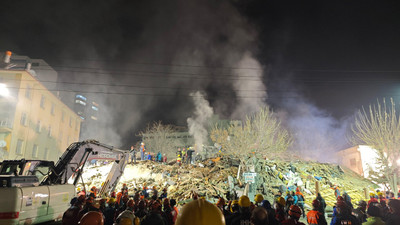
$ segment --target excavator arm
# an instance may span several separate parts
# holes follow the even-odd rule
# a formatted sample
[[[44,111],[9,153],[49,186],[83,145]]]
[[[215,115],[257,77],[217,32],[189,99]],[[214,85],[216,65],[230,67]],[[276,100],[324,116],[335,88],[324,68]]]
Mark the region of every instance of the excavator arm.
[[[72,180],[73,184],[76,185],[81,177],[86,162],[93,160],[102,160],[113,161],[113,165],[111,170],[99,193],[101,195],[110,191],[114,190],[119,180],[122,175],[126,165],[129,152],[129,150],[121,150],[94,140],[86,140],[88,141],[76,142],[71,144],[60,158],[56,164],[42,184],[46,185],[55,184],[65,184]]]

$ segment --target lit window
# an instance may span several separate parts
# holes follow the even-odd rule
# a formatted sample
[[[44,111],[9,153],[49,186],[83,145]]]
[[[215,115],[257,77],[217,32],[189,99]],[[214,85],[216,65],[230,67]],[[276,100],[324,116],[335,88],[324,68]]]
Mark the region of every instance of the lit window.
[[[20,124],[24,126],[28,125],[27,124],[27,117],[26,113],[22,112],[21,117]]]
[[[16,151],[17,156],[18,155],[22,155],[22,152],[23,140],[19,139],[17,140]]]
[[[38,156],[38,147],[35,143],[32,150],[32,156],[33,158],[37,158]]]
[[[45,98],[42,94],[40,102],[40,107],[44,109],[45,103]]]
[[[98,108],[96,106],[92,106],[91,108],[96,111],[98,111]]]
[[[93,116],[91,116],[92,121],[93,120],[97,120],[97,117]]]

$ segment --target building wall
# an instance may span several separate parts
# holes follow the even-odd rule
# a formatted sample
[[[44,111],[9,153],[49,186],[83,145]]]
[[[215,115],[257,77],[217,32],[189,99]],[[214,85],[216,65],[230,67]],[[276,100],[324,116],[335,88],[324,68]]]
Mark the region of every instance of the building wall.
[[[71,143],[79,140],[80,123],[81,119],[69,108],[47,89],[29,73],[25,71],[10,71],[4,70],[0,72],[0,83],[5,83],[13,92],[7,100],[15,103],[15,108],[11,110],[12,118],[12,125],[8,133],[5,133],[4,129],[0,129],[0,139],[3,135],[7,145],[3,150],[5,153],[2,160],[7,159],[21,159],[19,158],[51,160],[57,161],[59,157]],[[10,110],[1,106],[0,111],[2,111],[1,115]],[[5,97],[1,97],[4,101]]]
[[[363,175],[364,171],[363,170],[361,155],[359,150],[359,146],[356,146],[340,151],[337,154],[339,160],[338,162],[339,164],[348,168],[360,175]]]

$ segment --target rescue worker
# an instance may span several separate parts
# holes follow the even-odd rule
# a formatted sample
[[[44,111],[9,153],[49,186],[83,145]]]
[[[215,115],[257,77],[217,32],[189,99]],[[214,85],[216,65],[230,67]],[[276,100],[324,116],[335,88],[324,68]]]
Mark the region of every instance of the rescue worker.
[[[376,198],[374,193],[372,192],[370,192],[369,197],[370,195],[370,200],[368,202],[367,207],[369,207],[371,203],[378,203],[378,200]]]
[[[282,222],[282,221],[286,220],[286,214],[284,208],[286,203],[284,198],[282,197],[278,197],[275,201],[275,210],[276,218],[278,222]]]
[[[79,225],[104,225],[104,222],[103,215],[99,212],[92,211],[87,213],[80,219]]]
[[[256,206],[260,206],[261,203],[264,199],[262,195],[261,194],[257,194],[254,199],[255,203]]]
[[[334,190],[334,194],[336,199],[340,196],[341,196],[339,186],[335,184],[332,189]]]
[[[181,153],[182,163],[185,163],[186,155],[186,149],[184,148],[183,147]]]
[[[278,221],[276,219],[275,211],[271,206],[270,202],[267,200],[263,200],[261,204],[261,207],[265,208],[267,210],[268,216],[268,224],[271,225],[277,225],[278,223]]]
[[[322,213],[324,216],[325,214],[326,203],[325,201],[322,197],[320,193],[319,194],[318,192],[316,200],[317,199],[320,203],[320,205],[318,211]]]
[[[165,188],[164,187],[163,191],[160,196],[161,199],[166,198],[167,198],[168,194],[167,193],[167,189]]]
[[[105,209],[103,214],[105,218],[104,225],[113,225],[116,214],[115,204],[116,202],[115,198],[111,198],[107,201],[108,205]]]
[[[141,142],[140,151],[141,155],[141,159],[142,161],[145,160],[145,146],[144,142]]]
[[[192,163],[192,159],[194,151],[194,149],[190,147],[187,151],[187,164],[191,164]]]
[[[173,223],[175,224],[177,217],[179,213],[178,208],[176,206],[176,200],[174,199],[170,199],[170,205],[172,209],[172,212],[171,212],[173,219]]]
[[[256,207],[252,212],[250,219],[252,225],[262,225],[269,224],[268,221],[268,214],[266,210],[262,207]]]
[[[353,204],[351,202],[351,198],[347,193],[345,190],[342,196],[347,205],[352,209],[353,209]]]
[[[182,153],[179,147],[178,150],[176,153],[177,160],[177,164],[180,166],[181,165],[182,157]]]
[[[135,151],[134,146],[131,146],[131,151],[130,149],[131,157],[132,157],[131,160],[131,165],[132,163],[136,164],[136,149]]]
[[[159,151],[156,156],[156,161],[158,162],[162,162],[162,155],[160,151]]]
[[[135,216],[141,220],[146,216],[148,212],[147,211],[145,204],[145,201],[144,200],[140,200],[138,204],[138,209],[139,210],[135,211]]]
[[[337,212],[336,220],[335,221],[332,225],[341,225],[346,224],[357,225],[361,225],[356,217],[351,214],[351,208],[344,202],[346,201],[338,201],[337,204],[336,208]]]
[[[173,216],[172,211],[173,213],[173,210],[170,204],[170,202],[168,198],[164,198],[163,203],[163,208],[162,215],[165,220],[167,223],[167,225],[173,225],[174,223]]]
[[[123,187],[121,190],[121,191],[116,194],[116,208],[119,208],[121,205],[121,201],[124,191]]]
[[[85,203],[85,197],[84,195],[80,195],[72,206],[64,212],[62,219],[62,225],[77,225],[79,221],[80,217],[79,218],[79,213],[82,209],[82,208]]]
[[[400,200],[396,199],[391,199],[388,204],[390,209],[390,212],[385,219],[386,219],[386,225],[396,225],[400,224]]]
[[[226,222],[227,225],[230,225],[233,218],[234,218],[238,217],[240,213],[239,206],[239,201],[237,200],[233,200],[230,205],[230,212],[231,212],[229,216],[225,218]]]
[[[250,222],[251,215],[250,208],[251,204],[250,199],[246,196],[244,195],[239,198],[239,208],[240,214],[237,216],[233,218],[232,217],[231,225],[235,225],[250,224],[251,220]]]
[[[135,219],[135,216],[132,210],[127,209],[120,213],[115,221],[115,224],[118,225],[125,225],[130,224],[130,225],[134,223]]]
[[[97,189],[94,185],[90,190],[90,192],[89,196],[95,199],[97,196]]]
[[[194,200],[184,205],[180,213],[177,218],[176,225],[211,225],[209,224],[216,225],[225,225],[225,219],[221,211],[214,205],[203,199],[197,199],[199,200]]]
[[[163,163],[167,163],[167,157],[165,153],[163,156]]]
[[[313,199],[312,205],[313,209],[307,213],[307,221],[309,225],[327,225],[327,222],[324,216],[321,212],[318,211],[320,204],[320,203],[316,198],[314,201]]]
[[[227,215],[228,217],[230,213],[227,209],[226,211],[225,204],[226,206],[224,198],[220,197],[216,204],[216,206],[220,209],[226,219]]]
[[[140,225],[167,225],[167,221],[165,219],[162,215],[162,209],[161,205],[159,201],[154,201],[149,205],[150,212],[141,220]]]
[[[300,207],[296,205],[292,205],[289,210],[289,217],[288,219],[281,222],[281,225],[305,225],[304,223],[300,222],[299,221],[299,220],[301,216],[301,211]]]
[[[303,193],[301,192],[299,187],[297,187],[296,190],[295,195],[297,198],[297,204],[300,208],[302,211],[303,218],[305,217],[304,204],[305,199]],[[326,208],[326,205],[325,206]]]
[[[366,212],[367,204],[364,200],[360,200],[357,205],[359,206],[357,208],[352,210],[352,215],[353,215],[357,218],[360,223],[363,223],[367,221],[367,217]]]
[[[289,211],[291,206],[294,205],[294,198],[291,194],[290,191],[287,191],[286,193],[287,195],[285,197],[285,212],[287,215]]]
[[[152,191],[153,195],[152,198],[153,200],[157,200],[158,198],[158,191],[156,186],[153,186]]]
[[[363,225],[385,225],[385,223],[381,218],[381,212],[379,207],[377,206],[379,205],[372,205],[368,208],[367,215],[368,213],[368,217],[366,221],[366,222],[363,223]]]

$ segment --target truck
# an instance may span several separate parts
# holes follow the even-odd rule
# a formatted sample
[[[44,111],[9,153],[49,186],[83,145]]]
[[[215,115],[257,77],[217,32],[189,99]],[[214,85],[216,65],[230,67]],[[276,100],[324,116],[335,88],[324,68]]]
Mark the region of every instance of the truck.
[[[126,166],[129,154],[129,150],[121,150],[94,140],[85,140],[87,141],[76,142],[71,144],[55,164],[51,161],[35,160],[6,160],[0,163],[0,225],[29,224],[34,224],[61,219],[64,213],[70,206],[70,200],[77,195],[75,187],[79,181],[83,182],[81,177],[86,163],[92,160],[104,160],[113,162],[111,170],[98,193],[101,196],[114,190]]]

